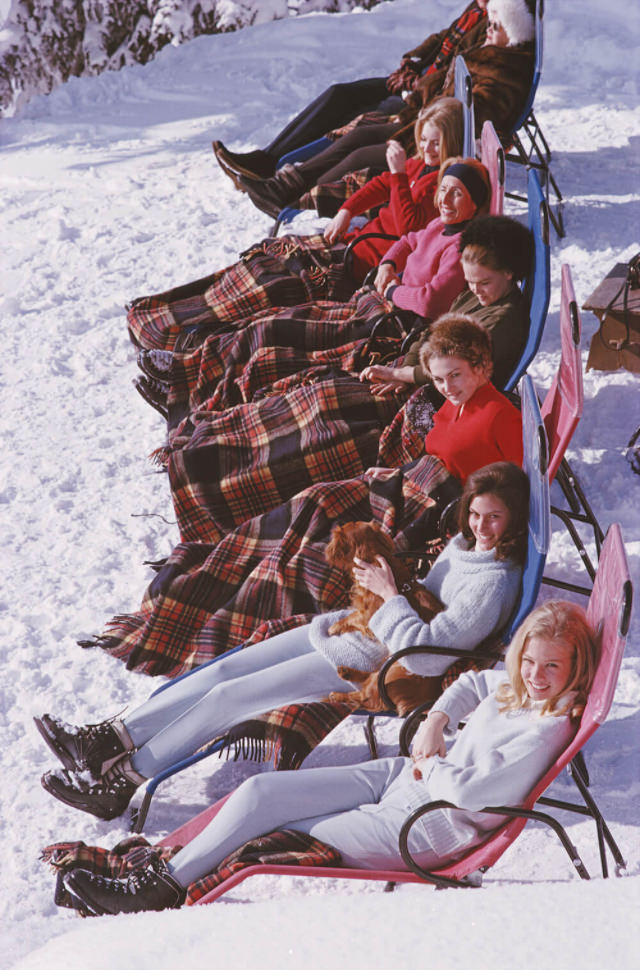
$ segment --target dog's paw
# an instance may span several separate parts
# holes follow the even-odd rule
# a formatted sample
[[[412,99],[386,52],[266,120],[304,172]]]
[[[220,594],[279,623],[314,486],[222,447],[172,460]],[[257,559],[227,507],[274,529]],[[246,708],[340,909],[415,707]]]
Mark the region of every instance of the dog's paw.
[[[364,683],[370,675],[368,672],[362,671],[346,666],[341,665],[337,667],[338,677],[351,683]]]

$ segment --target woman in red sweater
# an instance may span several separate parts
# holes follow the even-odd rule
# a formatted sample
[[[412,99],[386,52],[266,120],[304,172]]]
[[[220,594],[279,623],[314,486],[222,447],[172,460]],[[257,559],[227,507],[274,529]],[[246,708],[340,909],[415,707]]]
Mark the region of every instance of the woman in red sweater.
[[[471,318],[458,314],[449,314],[440,318],[420,352],[421,365],[430,376],[434,386],[446,399],[434,416],[432,428],[425,438],[425,450],[440,459],[450,473],[463,483],[470,474],[486,464],[504,460],[522,465],[522,426],[520,412],[490,382],[492,370],[490,340],[482,327]]]
[[[401,236],[425,227],[438,214],[435,204],[438,174],[441,165],[446,159],[460,154],[462,141],[462,105],[456,98],[445,98],[422,110],[413,129],[418,154],[408,160],[400,142],[390,141],[387,147],[386,158],[389,171],[374,177],[346,200],[324,231],[324,239],[330,246],[343,239],[347,243],[360,235],[377,232]],[[372,267],[377,266],[389,247],[390,239],[366,239],[355,248],[351,270],[352,276],[360,282]],[[359,229],[348,231],[353,218],[382,205],[376,217]],[[320,215],[328,214],[319,199],[318,210]]]

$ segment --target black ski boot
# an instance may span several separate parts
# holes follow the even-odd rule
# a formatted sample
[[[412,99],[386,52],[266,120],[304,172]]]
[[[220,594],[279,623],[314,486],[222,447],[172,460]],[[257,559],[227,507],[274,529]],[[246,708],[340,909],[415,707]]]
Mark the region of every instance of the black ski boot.
[[[127,757],[117,762],[97,781],[93,782],[86,779],[82,774],[65,770],[44,773],[41,780],[42,787],[61,802],[105,820],[110,820],[119,816],[125,811],[138,787],[147,780],[133,769]]]
[[[80,727],[70,725],[48,714],[44,714],[41,718],[33,718],[37,729],[51,750],[69,771],[89,771],[94,779],[99,780],[108,768],[134,747],[123,724],[115,719]]]
[[[140,912],[153,910],[158,911],[170,908],[179,908],[184,901],[186,894],[185,890],[172,876],[163,861],[158,861],[145,868],[134,870],[126,880],[105,877],[79,868],[70,871],[64,877],[64,884],[69,893],[97,915]]]

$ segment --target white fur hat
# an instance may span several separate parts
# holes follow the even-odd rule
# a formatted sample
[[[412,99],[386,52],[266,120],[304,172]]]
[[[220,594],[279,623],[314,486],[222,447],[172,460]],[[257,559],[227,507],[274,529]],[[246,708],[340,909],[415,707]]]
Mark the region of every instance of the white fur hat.
[[[509,38],[509,46],[516,46],[534,39],[535,35],[535,23],[534,18],[525,0],[489,0],[487,8],[487,15],[490,21],[493,17],[501,23]]]

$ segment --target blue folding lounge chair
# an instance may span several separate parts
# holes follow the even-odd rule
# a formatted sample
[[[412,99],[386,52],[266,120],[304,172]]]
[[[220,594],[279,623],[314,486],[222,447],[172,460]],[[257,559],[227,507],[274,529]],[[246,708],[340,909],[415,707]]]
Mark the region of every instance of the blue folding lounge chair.
[[[527,102],[509,137],[504,140],[510,146],[506,158],[507,162],[537,170],[541,175],[545,198],[549,207],[550,219],[558,236],[562,238],[565,234],[563,216],[563,198],[556,181],[550,169],[551,151],[533,111],[533,106],[542,71],[543,53],[543,0],[537,0],[535,15],[535,52],[534,73]],[[515,192],[511,191],[506,193],[509,198],[526,202],[525,197]],[[554,208],[550,201],[551,192],[555,198]]]
[[[337,867],[289,867],[281,865],[254,865],[238,871],[200,899],[197,904],[209,904],[251,876],[269,874],[382,881],[388,886],[400,882],[427,882],[438,887],[479,887],[485,872],[496,863],[531,819],[554,830],[573,867],[581,879],[590,879],[588,870],[559,820],[539,807],[551,808],[594,819],[603,878],[608,876],[607,848],[614,859],[616,876],[625,868],[625,860],[583,778],[579,760],[576,766],[576,757],[598,728],[605,722],[612,703],[629,626],[632,600],[632,588],[621,534],[618,525],[612,525],[605,541],[587,611],[591,625],[601,631],[601,655],[590,695],[575,737],[535,786],[521,807],[488,806],[482,811],[508,817],[508,821],[460,859],[429,872],[419,866],[409,853],[407,845],[410,828],[427,812],[445,807],[456,808],[447,802],[437,801],[424,806],[410,815],[401,832],[399,847],[409,871],[368,870]],[[226,801],[225,797],[164,838],[159,845],[186,845],[207,825]],[[584,805],[544,795],[545,791],[565,768],[576,785]]]
[[[527,375],[523,388],[523,419],[524,467],[530,481],[530,511],[528,551],[518,603],[506,630],[493,637],[471,654],[464,652],[461,656],[493,664],[499,659],[499,649],[495,644],[507,642],[521,620],[531,609],[537,596],[549,542],[549,496],[546,470],[547,458],[546,436],[532,382]],[[220,752],[226,745],[226,738],[213,741],[200,750],[168,767],[149,780],[140,807],[132,810],[132,831],[140,832],[144,825],[154,793],[164,780],[211,755]],[[409,652],[442,652],[454,659],[456,655],[452,648],[413,648],[392,657],[381,671],[382,691],[385,672],[390,663]],[[365,729],[371,752],[375,758],[375,738],[370,715]],[[168,682],[153,693],[158,694],[173,682]],[[243,647],[239,646],[221,656],[226,657]],[[207,664],[216,663],[222,657],[215,657]],[[180,679],[191,676],[194,671],[188,671]]]
[[[534,243],[533,268],[523,283],[523,290],[529,305],[530,325],[528,339],[512,376],[505,388],[507,392],[513,390],[535,356],[541,341],[550,300],[550,255],[548,207],[541,189],[537,173],[532,169],[528,175],[528,226],[533,235]]]

